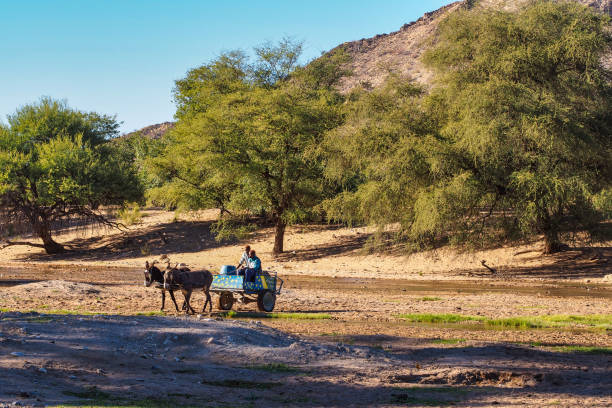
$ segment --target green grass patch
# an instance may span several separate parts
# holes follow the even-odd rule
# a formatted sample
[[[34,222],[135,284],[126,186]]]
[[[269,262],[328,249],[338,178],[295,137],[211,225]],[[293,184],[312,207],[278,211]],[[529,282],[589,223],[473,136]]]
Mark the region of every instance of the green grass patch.
[[[462,315],[456,314],[401,314],[396,316],[398,317],[412,322],[431,323],[456,323],[468,321],[482,321],[486,319],[482,317]]]
[[[266,318],[275,319],[287,319],[310,320],[331,319],[332,316],[330,314],[322,313],[285,313],[281,312],[277,313],[269,313],[247,312],[236,312],[230,309],[230,311],[222,313],[223,316],[229,318],[253,318],[257,319],[261,318],[268,319]]]
[[[605,315],[563,315],[543,316],[540,318],[547,322],[560,324],[565,325],[573,325],[577,324],[581,325],[592,326],[607,329],[612,329],[612,316],[610,313]]]
[[[511,318],[493,319],[488,319],[484,321],[485,325],[492,327],[502,327],[524,329],[533,329],[549,327],[546,323],[536,318],[536,319],[529,317],[515,317]]]
[[[48,323],[54,321],[55,319],[51,317],[43,316],[37,316],[39,317],[34,317],[26,319],[28,322],[37,323]]]
[[[222,387],[248,389],[268,390],[274,387],[282,385],[281,383],[277,382],[259,382],[243,380],[235,379],[229,379],[225,380],[221,380],[217,381],[211,380],[202,380],[200,384]]]
[[[607,347],[585,346],[560,346],[552,348],[556,351],[567,353],[576,353],[597,354],[608,354],[612,355],[612,347]]]
[[[207,406],[202,404],[192,405],[186,404],[183,402],[174,398],[156,398],[150,397],[149,398],[130,400],[120,399],[112,399],[108,400],[104,399],[86,400],[80,400],[72,404],[53,405],[54,408],[66,408],[70,407],[89,408],[172,408],[180,407],[193,408]]]
[[[586,315],[582,316],[576,315],[533,316],[504,318],[494,319],[485,317],[454,314],[401,314],[396,317],[410,321],[410,322],[451,324],[472,321],[481,323],[488,327],[495,328],[531,329],[554,328],[577,328],[584,327],[594,329],[612,330],[612,315]]]
[[[65,403],[55,407],[83,407],[87,408],[102,407],[108,407],[121,408],[125,407],[138,408],[172,408],[177,406],[188,407],[181,399],[189,399],[196,396],[188,394],[171,393],[167,394],[168,398],[156,398],[150,397],[142,399],[126,399],[106,393],[94,386],[80,391],[73,391],[69,390],[61,391],[64,395],[80,399],[78,401]],[[208,402],[211,400],[200,400],[198,402]],[[190,406],[203,406],[199,403],[195,405]]]
[[[466,342],[466,339],[458,338],[451,338],[449,339],[436,339],[432,341],[432,343],[437,344],[456,344]]]
[[[58,310],[45,310],[44,313],[47,314],[68,315],[77,315],[90,316],[103,314],[99,312],[84,311],[80,310],[68,310],[60,309]]]
[[[443,299],[439,297],[434,297],[426,296],[419,299],[422,301],[438,301],[443,300]]]
[[[162,311],[147,311],[145,312],[139,312],[135,314],[138,316],[165,316],[165,313]]]

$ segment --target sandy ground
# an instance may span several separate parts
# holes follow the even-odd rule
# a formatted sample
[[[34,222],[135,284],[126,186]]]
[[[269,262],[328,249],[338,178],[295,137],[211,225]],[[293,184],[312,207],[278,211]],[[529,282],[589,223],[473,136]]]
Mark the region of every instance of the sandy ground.
[[[73,250],[61,256],[47,256],[41,248],[14,246],[2,249],[3,265],[20,267],[41,264],[117,267],[142,267],[145,261],[164,255],[195,268],[206,268],[216,272],[223,264],[237,264],[244,245],[248,243],[257,250],[265,268],[286,274],[315,276],[404,278],[429,280],[462,279],[475,276],[496,279],[518,278],[524,279],[601,279],[607,274],[612,274],[612,243],[605,243],[595,247],[580,247],[552,256],[541,256],[542,243],[519,246],[506,247],[469,253],[446,248],[406,256],[401,250],[390,250],[383,254],[367,254],[362,247],[373,231],[367,228],[344,228],[333,226],[292,226],[287,229],[284,254],[279,257],[272,256],[273,232],[271,228],[258,230],[248,241],[229,244],[215,242],[209,228],[216,218],[217,211],[205,211],[176,217],[173,212],[150,210],[144,212],[142,223],[129,228],[127,233],[111,229],[67,229],[55,235],[57,241],[69,246]],[[481,264],[482,259],[497,272],[493,274]]]
[[[292,227],[287,234],[286,255],[272,258],[272,231],[259,230],[249,242],[258,251],[266,268],[276,271],[286,281],[274,312],[300,313],[301,318],[267,318],[257,313],[255,304],[235,304],[236,316],[229,320],[214,307],[213,313],[187,317],[175,311],[169,298],[164,313],[160,313],[160,292],[143,286],[142,264],[165,253],[177,262],[217,270],[220,265],[235,263],[245,242],[218,244],[208,231],[215,214],[206,211],[192,219],[173,220],[173,213],[149,211],[142,224],[131,228],[127,235],[114,231],[65,231],[57,237],[73,250],[58,257],[49,257],[36,248],[9,247],[0,251],[5,261],[0,266],[0,404],[90,406],[184,406],[237,407],[300,406],[305,407],[376,406],[561,406],[612,407],[612,356],[607,352],[587,353],[562,351],[569,346],[612,347],[612,331],[578,324],[556,329],[491,329],[479,324],[435,324],[409,323],[398,315],[405,313],[459,314],[495,318],[560,315],[612,315],[611,249],[609,245],[593,248],[577,248],[551,257],[541,257],[538,245],[490,250],[470,255],[444,250],[409,256],[391,252],[369,255],[361,249],[371,231],[327,226]],[[204,301],[203,293],[195,293],[191,303],[198,311]],[[482,260],[497,270],[493,274],[481,265]]]

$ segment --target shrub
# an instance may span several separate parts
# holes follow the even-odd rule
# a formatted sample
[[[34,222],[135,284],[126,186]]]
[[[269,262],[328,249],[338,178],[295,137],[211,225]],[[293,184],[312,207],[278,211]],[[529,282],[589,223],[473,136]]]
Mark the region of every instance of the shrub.
[[[129,226],[141,223],[142,219],[142,214],[140,210],[140,206],[136,203],[128,203],[123,208],[118,211],[118,216],[122,221],[124,225]]]

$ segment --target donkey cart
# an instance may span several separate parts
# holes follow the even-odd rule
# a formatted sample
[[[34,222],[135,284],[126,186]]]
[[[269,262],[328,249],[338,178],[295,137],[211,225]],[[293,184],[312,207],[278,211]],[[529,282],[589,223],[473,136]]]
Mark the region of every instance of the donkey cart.
[[[270,274],[267,271],[257,275],[254,282],[244,282],[244,276],[236,275],[213,275],[213,280],[210,291],[219,294],[218,304],[219,310],[228,310],[232,309],[234,303],[238,301],[244,304],[256,302],[259,310],[265,312],[272,312],[274,308],[276,300],[276,296],[280,294],[284,281],[277,277],[277,273]],[[281,282],[277,290],[277,281]]]

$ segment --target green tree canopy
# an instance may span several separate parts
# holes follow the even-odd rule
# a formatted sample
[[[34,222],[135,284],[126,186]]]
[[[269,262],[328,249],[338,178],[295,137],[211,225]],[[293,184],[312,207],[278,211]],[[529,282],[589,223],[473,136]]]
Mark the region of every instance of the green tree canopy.
[[[96,210],[102,205],[123,203],[123,201],[139,199],[143,193],[130,162],[123,161],[106,141],[117,134],[118,125],[114,118],[93,113],[85,113],[69,108],[65,103],[45,98],[38,103],[24,106],[8,117],[8,125],[0,129],[0,203],[4,216],[1,223],[26,222],[43,241],[42,245],[49,254],[63,251],[63,247],[52,239],[53,225],[58,221],[75,216],[84,217],[96,222],[111,223]]]
[[[342,163],[342,159],[355,164],[354,146],[366,157],[358,166],[350,166],[359,184],[326,205],[332,216],[385,223],[400,222],[402,234],[417,242],[448,236],[457,241],[476,238],[501,239],[544,235],[547,253],[557,250],[565,232],[587,231],[594,237],[606,210],[612,178],[612,99],[611,76],[602,63],[602,58],[610,49],[609,17],[572,2],[538,1],[516,12],[488,10],[479,7],[455,11],[440,25],[435,45],[425,55],[424,60],[437,74],[435,86],[420,102],[406,97],[401,84],[357,98],[361,112],[350,114],[347,127],[342,132],[355,134],[356,140],[332,131],[329,143],[336,146],[347,140],[340,155],[331,151],[332,162]],[[382,205],[374,199],[381,196]]]
[[[415,205],[423,207],[420,213],[444,213],[443,209],[461,203],[456,209],[462,215],[481,219],[497,212],[510,215],[505,229],[514,229],[522,236],[543,233],[546,243],[545,253],[559,249],[561,232],[583,230],[595,232],[602,215],[594,205],[594,196],[609,187],[612,180],[612,93],[610,72],[602,65],[602,58],[610,49],[609,17],[573,2],[538,1],[515,13],[474,9],[454,14],[440,26],[438,45],[426,54],[426,60],[439,74],[439,86],[432,96],[434,108],[444,113],[440,133],[448,146],[439,157],[439,182]],[[448,215],[433,222],[425,215],[414,222],[425,231],[440,229],[459,214],[449,210]]]
[[[369,90],[358,88],[351,93],[349,103],[345,106],[346,124],[328,133],[323,146],[326,156],[325,177],[342,186],[345,192],[325,201],[323,206],[329,219],[350,223],[365,223],[377,225],[384,229],[388,224],[399,223],[401,235],[409,229],[414,219],[414,202],[420,191],[432,182],[428,160],[431,155],[432,136],[437,130],[436,124],[424,113],[421,103],[424,90],[400,76],[390,76],[380,88]]]
[[[163,154],[149,162],[152,175],[166,181],[162,186],[151,191],[149,196],[153,201],[187,209],[219,207],[222,212],[236,210],[269,214],[276,227],[274,252],[282,252],[286,224],[303,218],[321,199],[325,193],[322,162],[317,152],[325,132],[339,124],[342,119],[340,107],[343,100],[331,86],[337,81],[343,56],[339,54],[326,57],[320,62],[307,67],[300,67],[297,62],[302,46],[283,39],[278,45],[268,44],[255,49],[256,60],[251,64],[242,52],[226,53],[214,61],[190,71],[184,79],[177,81],[175,91],[178,123],[165,139],[166,147]]]

